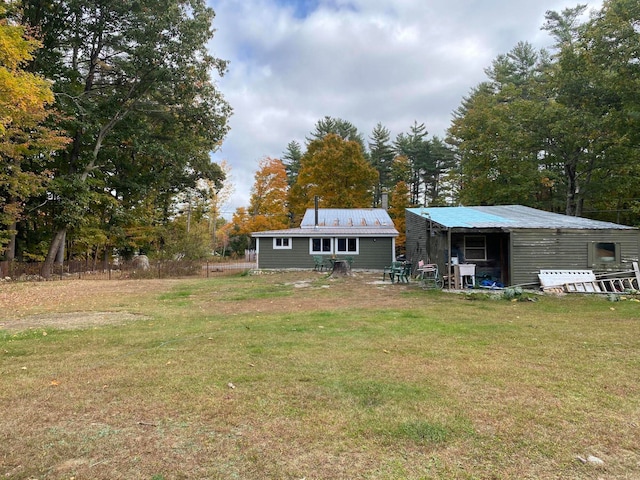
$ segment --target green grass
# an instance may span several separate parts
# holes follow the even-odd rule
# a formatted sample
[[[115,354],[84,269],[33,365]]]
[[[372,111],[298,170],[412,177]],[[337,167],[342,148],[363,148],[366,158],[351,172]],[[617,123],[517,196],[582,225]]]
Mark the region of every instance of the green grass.
[[[0,476],[10,478],[137,478],[348,479],[629,478],[640,476],[637,419],[640,415],[640,304],[592,297],[545,297],[532,302],[480,299],[387,284],[383,287],[357,279],[332,280],[312,274],[304,289],[293,286],[308,273],[154,282],[140,281],[136,296],[95,294],[94,311],[127,311],[145,316],[138,321],[66,331],[49,326],[18,332],[0,330]],[[576,458],[592,455],[605,459],[604,467],[580,463]],[[62,281],[47,286],[55,292],[66,287]],[[33,307],[27,305],[15,315],[27,316]],[[57,304],[49,310],[63,314],[66,306]],[[11,314],[3,312],[0,321],[10,322]],[[86,281],[82,286],[90,291],[95,284]]]

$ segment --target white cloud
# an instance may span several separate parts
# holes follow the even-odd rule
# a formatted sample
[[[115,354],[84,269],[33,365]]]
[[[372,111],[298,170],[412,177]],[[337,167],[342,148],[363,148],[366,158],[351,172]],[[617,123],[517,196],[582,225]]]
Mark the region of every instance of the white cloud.
[[[217,14],[214,27],[218,30],[210,48],[214,55],[230,61],[229,73],[217,83],[234,110],[230,121],[231,131],[215,159],[226,159],[231,166],[237,190],[227,209],[231,211],[247,204],[258,161],[265,156],[280,157],[291,140],[303,142],[318,120],[327,115],[351,121],[367,137],[379,121],[395,135],[408,130],[414,121],[425,124],[430,134],[443,136],[450,123],[452,113],[472,88],[485,78],[484,71],[498,54],[508,52],[519,41],[529,41],[539,48],[552,43],[546,33],[540,31],[546,10],[561,10],[576,4],[563,0],[448,0],[208,0]],[[590,2],[591,8],[599,8],[601,2]]]

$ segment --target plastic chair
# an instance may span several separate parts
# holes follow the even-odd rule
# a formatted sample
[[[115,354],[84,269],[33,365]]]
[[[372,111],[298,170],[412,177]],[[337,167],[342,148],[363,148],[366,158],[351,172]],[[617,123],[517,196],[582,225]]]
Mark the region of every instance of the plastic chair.
[[[391,266],[384,267],[383,272],[383,281],[385,280],[385,276],[389,275],[388,276],[392,283],[393,283],[394,279],[395,271],[402,266],[402,262],[397,261],[393,261]]]
[[[437,288],[439,289],[443,288],[444,284],[443,278],[440,276],[439,271],[437,264],[423,264],[422,268],[419,269],[420,273],[420,277],[422,284],[422,289],[433,289]]]
[[[313,257],[314,263],[314,271],[323,271],[325,264],[324,266],[324,261],[323,257],[319,256],[315,256]]]

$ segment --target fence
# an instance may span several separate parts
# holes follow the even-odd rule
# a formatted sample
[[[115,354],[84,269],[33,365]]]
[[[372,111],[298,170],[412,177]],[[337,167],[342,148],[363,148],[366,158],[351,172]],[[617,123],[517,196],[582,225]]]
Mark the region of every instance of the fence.
[[[172,260],[150,260],[148,264],[142,266],[137,261],[115,262],[101,265],[97,267],[91,262],[72,260],[54,264],[49,280],[78,279],[90,279],[111,280],[135,278],[170,278],[190,276],[201,277],[207,277],[226,272],[241,271],[255,269],[257,265],[255,259],[248,261],[244,259],[217,259],[208,261]],[[18,281],[40,281],[45,280],[42,274],[44,262],[14,262],[1,261],[0,266],[0,279]]]

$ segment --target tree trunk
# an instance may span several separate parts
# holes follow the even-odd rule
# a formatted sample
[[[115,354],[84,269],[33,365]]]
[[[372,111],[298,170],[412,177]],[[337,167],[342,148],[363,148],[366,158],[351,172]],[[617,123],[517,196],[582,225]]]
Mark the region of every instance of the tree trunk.
[[[17,222],[14,221],[9,227],[9,230],[15,232],[10,235],[10,239],[8,244],[4,253],[4,257],[6,261],[11,262],[15,259],[16,243],[16,236]]]
[[[332,276],[339,275],[346,276],[351,275],[351,269],[348,261],[344,260],[336,260],[333,265],[333,269],[331,274]]]
[[[41,274],[43,278],[47,279],[51,277],[53,266],[55,260],[58,255],[61,245],[63,244],[66,237],[66,227],[57,231],[50,245],[48,253],[43,266]]]

